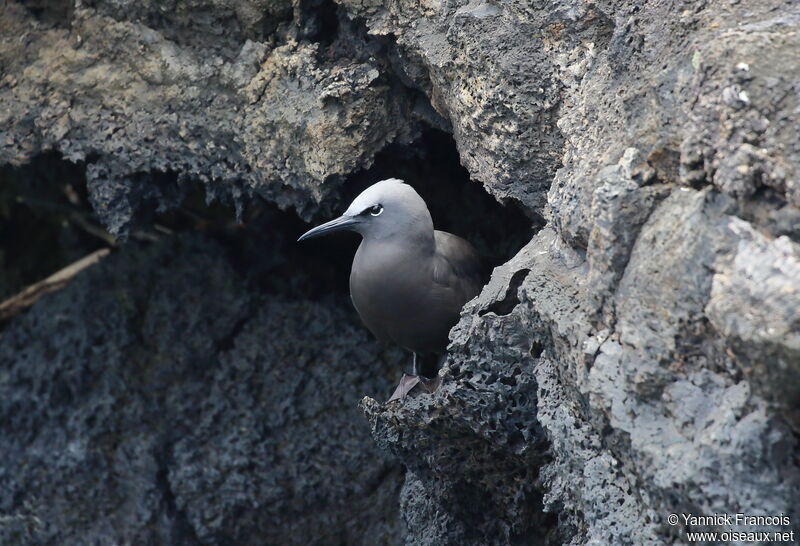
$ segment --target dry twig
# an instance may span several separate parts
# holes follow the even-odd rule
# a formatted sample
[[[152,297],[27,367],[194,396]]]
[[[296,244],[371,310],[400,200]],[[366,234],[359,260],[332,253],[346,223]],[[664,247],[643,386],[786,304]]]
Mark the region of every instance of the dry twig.
[[[0,320],[8,319],[30,306],[42,296],[47,293],[63,288],[74,277],[80,272],[97,263],[111,252],[109,248],[103,248],[92,253],[62,269],[45,279],[27,287],[23,290],[0,304]]]

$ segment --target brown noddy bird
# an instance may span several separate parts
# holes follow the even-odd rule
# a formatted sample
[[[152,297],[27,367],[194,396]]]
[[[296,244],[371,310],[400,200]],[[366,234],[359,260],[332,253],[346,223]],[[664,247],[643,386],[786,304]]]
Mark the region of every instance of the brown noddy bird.
[[[350,276],[350,291],[352,302],[365,325],[379,339],[393,342],[413,352],[413,373],[404,375],[389,401],[403,398],[418,383],[430,393],[438,387],[438,378],[431,379],[420,376],[418,357],[445,352],[449,332],[458,320],[462,306],[479,293],[482,284],[483,267],[479,256],[471,244],[458,236],[434,229],[432,218],[424,201],[412,187],[397,179],[388,179],[376,183],[365,190],[354,200],[342,216],[312,229],[302,235],[298,241],[342,230],[352,230],[363,237],[354,258]]]

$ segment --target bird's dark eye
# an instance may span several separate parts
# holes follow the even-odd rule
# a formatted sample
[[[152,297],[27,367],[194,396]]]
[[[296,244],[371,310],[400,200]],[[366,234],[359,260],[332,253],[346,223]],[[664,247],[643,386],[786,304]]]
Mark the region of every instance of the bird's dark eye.
[[[368,209],[369,213],[373,216],[378,216],[383,212],[383,208],[382,205],[378,204],[373,206]]]

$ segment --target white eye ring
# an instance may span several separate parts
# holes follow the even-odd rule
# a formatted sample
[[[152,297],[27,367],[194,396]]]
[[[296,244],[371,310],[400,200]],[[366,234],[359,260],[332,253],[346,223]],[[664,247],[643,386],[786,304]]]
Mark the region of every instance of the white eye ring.
[[[369,211],[372,216],[378,216],[383,212],[383,208],[382,205],[378,204],[371,207],[370,207]]]

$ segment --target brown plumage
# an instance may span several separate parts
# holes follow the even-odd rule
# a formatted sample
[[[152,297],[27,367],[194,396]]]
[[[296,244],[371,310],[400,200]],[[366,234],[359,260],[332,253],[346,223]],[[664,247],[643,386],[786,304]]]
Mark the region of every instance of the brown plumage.
[[[350,279],[350,292],[353,303],[364,323],[377,338],[396,343],[414,352],[414,369],[411,376],[405,375],[392,399],[403,397],[418,381],[417,355],[442,352],[446,349],[449,331],[458,320],[462,306],[478,293],[482,284],[482,267],[480,258],[470,243],[455,235],[434,229],[430,214],[423,200],[411,187],[396,179],[380,181],[368,188],[355,199],[343,216],[307,232],[300,240],[343,229],[357,231],[363,238],[354,258]],[[436,387],[423,378],[423,386]]]

